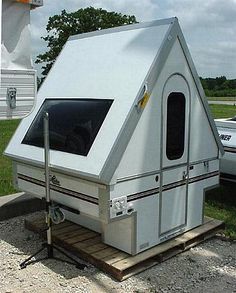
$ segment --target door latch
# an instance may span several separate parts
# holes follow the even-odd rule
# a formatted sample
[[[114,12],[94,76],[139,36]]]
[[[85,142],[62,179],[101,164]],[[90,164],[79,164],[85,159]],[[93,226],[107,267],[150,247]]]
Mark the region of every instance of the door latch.
[[[209,171],[209,161],[204,161],[204,166],[207,172]]]
[[[16,97],[17,89],[15,88],[7,88],[7,95],[6,97],[7,103],[10,109],[15,109],[16,107]]]
[[[188,178],[188,173],[185,171],[183,171],[183,175],[182,176],[183,180],[187,180]]]

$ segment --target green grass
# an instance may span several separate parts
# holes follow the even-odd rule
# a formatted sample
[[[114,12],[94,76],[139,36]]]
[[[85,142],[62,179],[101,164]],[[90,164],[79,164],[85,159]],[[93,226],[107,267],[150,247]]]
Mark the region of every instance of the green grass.
[[[205,215],[216,219],[224,221],[225,225],[225,229],[224,234],[232,239],[236,239],[236,207],[230,206],[219,202],[211,201],[207,201],[205,204]]]
[[[206,196],[205,214],[210,217],[216,218],[225,222],[226,226],[225,234],[231,238],[236,239],[236,195],[234,191],[236,187],[236,184],[231,182],[221,182],[220,186],[211,190],[207,191]]]
[[[18,125],[20,121],[18,120],[10,120],[6,121],[0,121],[0,196],[10,194],[16,192],[12,184],[12,167],[11,160],[3,155],[3,153],[10,139]]]
[[[210,101],[235,101],[236,103],[236,97],[208,97],[206,98]]]
[[[232,239],[236,239],[236,195],[231,192],[235,189],[235,184],[228,184],[226,185],[221,185],[220,187],[208,192],[207,200],[205,204],[205,215],[214,218],[224,221],[226,226],[224,234]],[[232,117],[236,115],[236,106],[230,105],[219,105],[211,104],[210,107],[211,112],[214,119],[219,118],[225,118]]]
[[[214,119],[219,118],[227,118],[236,116],[236,106],[232,105],[223,105],[209,104],[212,115]]]

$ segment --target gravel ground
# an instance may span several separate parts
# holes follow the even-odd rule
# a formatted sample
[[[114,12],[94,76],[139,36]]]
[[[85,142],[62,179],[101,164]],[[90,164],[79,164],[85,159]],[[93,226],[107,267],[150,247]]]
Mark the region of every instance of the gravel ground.
[[[11,219],[7,221],[0,222],[0,293],[37,292],[84,292],[133,292],[137,293],[146,292],[196,292],[217,293],[236,292],[236,242],[223,241],[217,238],[212,239],[170,259],[122,282],[118,282],[89,264],[84,271],[77,270],[74,266],[53,260],[45,260],[31,265],[21,271],[18,264],[41,247],[42,240],[39,236],[24,229],[25,216]],[[32,218],[36,214],[27,216]]]

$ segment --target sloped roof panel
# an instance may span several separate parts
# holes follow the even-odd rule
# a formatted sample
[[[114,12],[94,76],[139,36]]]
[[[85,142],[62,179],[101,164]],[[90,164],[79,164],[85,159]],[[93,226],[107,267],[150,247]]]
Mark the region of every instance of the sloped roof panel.
[[[171,23],[164,23],[160,25],[155,25],[155,22],[151,22],[150,26],[142,27],[138,24],[133,26],[125,26],[125,28],[130,27],[130,30],[123,30],[124,26],[113,30],[107,30],[111,33],[105,33],[102,31],[96,33],[86,34],[80,38],[73,37],[68,41],[58,59],[52,69],[39,94],[40,97],[51,96],[77,96],[112,97],[124,101],[128,100],[132,103],[163,41],[165,35]],[[60,87],[53,86],[60,81]]]

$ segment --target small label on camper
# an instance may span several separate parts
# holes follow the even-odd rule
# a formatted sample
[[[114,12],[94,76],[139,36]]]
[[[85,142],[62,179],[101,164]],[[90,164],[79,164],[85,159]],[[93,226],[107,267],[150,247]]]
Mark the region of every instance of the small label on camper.
[[[220,137],[221,140],[228,141],[231,139],[231,135],[221,134]]]

